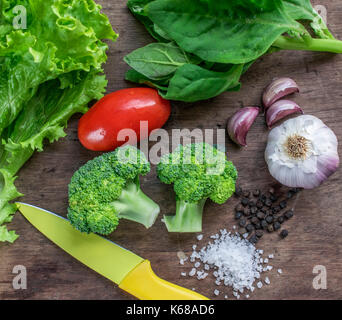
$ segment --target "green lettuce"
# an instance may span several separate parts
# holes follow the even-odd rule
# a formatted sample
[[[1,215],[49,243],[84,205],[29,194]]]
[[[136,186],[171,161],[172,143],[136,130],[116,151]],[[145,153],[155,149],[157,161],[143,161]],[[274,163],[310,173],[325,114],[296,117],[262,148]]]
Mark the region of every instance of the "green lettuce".
[[[100,12],[101,7],[92,0],[0,0],[0,138],[2,143],[0,147],[0,241],[13,242],[18,236],[12,231],[8,231],[3,224],[10,222],[17,207],[9,202],[22,195],[14,187],[15,176],[19,170],[35,151],[42,151],[45,140],[51,143],[65,136],[64,130],[70,117],[74,114],[86,112],[88,103],[94,99],[101,99],[107,84],[102,68],[107,59],[106,52],[108,46],[102,39],[116,40],[117,35],[113,30],[107,17]],[[13,30],[12,23],[14,18],[13,9],[18,4],[25,6],[27,13],[27,30]]]

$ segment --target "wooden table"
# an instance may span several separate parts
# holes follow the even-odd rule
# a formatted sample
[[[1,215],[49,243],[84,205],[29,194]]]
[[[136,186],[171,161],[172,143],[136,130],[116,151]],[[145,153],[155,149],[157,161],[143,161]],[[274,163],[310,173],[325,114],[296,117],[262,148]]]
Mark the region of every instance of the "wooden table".
[[[277,233],[265,235],[257,246],[267,252],[276,254],[272,264],[275,268],[268,274],[272,284],[250,294],[252,299],[342,299],[342,198],[341,169],[320,188],[302,193],[296,206],[296,216],[285,225],[291,235],[285,240],[280,240]],[[193,104],[173,103],[172,117],[165,127],[170,133],[172,128],[225,128],[226,119],[242,106],[259,105],[263,88],[275,77],[290,76],[298,82],[302,91],[295,99],[304,109],[306,113],[319,117],[334,130],[342,142],[342,108],[341,104],[342,56],[322,53],[296,52],[282,52],[261,58],[243,78],[243,89],[237,93],[227,93],[211,100]],[[79,263],[48,240],[18,213],[10,227],[20,233],[20,238],[12,245],[0,244],[0,299],[132,299],[109,281]],[[65,216],[67,207],[67,186],[73,172],[96,155],[82,148],[77,139],[77,122],[80,117],[76,116],[70,121],[66,138],[45,148],[44,152],[35,154],[22,169],[17,184],[19,190],[25,194],[21,201],[42,207]],[[192,244],[197,242],[194,235],[168,234],[160,218],[150,230],[133,223],[122,221],[118,229],[110,238],[125,247],[150,260],[157,274],[170,281],[196,290],[212,299],[215,287],[212,277],[202,281],[181,277],[181,271],[190,271],[190,265],[181,266],[177,257],[179,251],[190,252]],[[151,38],[125,7],[125,1],[98,0],[120,36],[118,41],[110,45],[109,58],[105,68],[109,81],[108,93],[131,85],[123,80],[127,65],[122,61],[125,54],[150,42]],[[267,138],[267,131],[263,117],[259,117],[248,136],[249,146],[243,150],[237,148],[227,139],[226,145],[229,155],[239,170],[239,184],[246,189],[260,188],[267,191],[274,183],[268,172],[263,156]],[[222,228],[231,229],[234,224],[233,209],[238,200],[232,198],[225,205],[219,206],[209,202],[205,208],[203,245],[208,237]],[[163,214],[172,212],[175,206],[171,188],[160,183],[157,179],[154,170],[141,182],[146,193],[159,203]],[[327,7],[329,27],[338,38],[342,39],[342,3],[338,0],[314,1]],[[23,265],[27,268],[28,290],[14,290],[12,286],[13,277],[12,270],[15,265]],[[327,290],[314,290],[312,282],[314,277],[313,268],[317,265],[324,265],[327,270]],[[275,271],[279,268],[284,269],[282,276]]]

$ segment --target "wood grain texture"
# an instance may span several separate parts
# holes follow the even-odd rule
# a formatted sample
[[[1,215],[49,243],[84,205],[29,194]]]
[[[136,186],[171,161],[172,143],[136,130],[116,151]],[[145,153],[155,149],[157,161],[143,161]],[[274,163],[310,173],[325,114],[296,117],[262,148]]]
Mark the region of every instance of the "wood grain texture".
[[[323,186],[315,190],[302,192],[296,207],[296,216],[285,225],[291,235],[281,242],[277,234],[267,235],[258,243],[258,247],[276,255],[272,263],[275,269],[269,273],[271,285],[256,291],[251,295],[251,299],[342,299],[342,186],[341,181],[342,173],[339,169]],[[165,128],[170,131],[174,128],[225,128],[226,119],[242,106],[259,105],[263,88],[275,77],[286,76],[294,78],[301,87],[302,93],[293,98],[304,108],[305,112],[319,117],[334,130],[342,142],[342,108],[341,103],[342,55],[302,52],[283,52],[263,57],[244,75],[242,91],[235,93],[226,93],[209,101],[191,104],[173,103],[172,117]],[[79,263],[54,245],[17,214],[10,227],[21,235],[14,245],[0,244],[0,299],[134,299],[117,288],[109,281]],[[17,184],[19,190],[25,194],[21,201],[42,207],[65,216],[67,205],[67,185],[74,171],[96,155],[80,146],[77,137],[78,116],[70,120],[67,137],[45,148],[44,152],[35,154],[21,171]],[[180,267],[177,255],[178,251],[190,252],[192,244],[197,242],[194,235],[175,235],[167,233],[159,217],[155,225],[149,231],[133,223],[122,221],[118,229],[110,238],[125,247],[150,260],[157,274],[170,281],[196,290],[213,299],[214,279],[207,279],[200,282],[195,279],[181,277],[180,272],[190,270],[190,266]],[[126,9],[124,0],[98,0],[120,36],[118,42],[110,45],[109,58],[104,70],[109,80],[108,92],[134,85],[124,82],[124,74],[127,68],[123,60],[125,54],[152,41],[145,30]],[[239,171],[239,184],[244,188],[253,189],[257,187],[267,190],[274,183],[267,170],[263,155],[267,138],[267,131],[263,117],[259,117],[248,136],[248,148],[239,150],[227,139],[226,146]],[[221,228],[231,228],[234,223],[232,216],[237,199],[231,199],[225,205],[219,206],[208,202],[205,210],[203,243]],[[160,184],[153,171],[141,182],[146,193],[159,203],[163,214],[172,212],[175,206],[170,187]],[[329,27],[337,38],[342,39],[342,2],[338,0],[321,0],[313,2],[327,6]],[[12,270],[15,265],[25,265],[28,272],[28,290],[17,291],[12,288]],[[314,277],[312,272],[315,265],[325,265],[328,273],[328,290],[313,290],[312,281]],[[282,268],[285,273],[281,276],[276,273],[276,268]]]

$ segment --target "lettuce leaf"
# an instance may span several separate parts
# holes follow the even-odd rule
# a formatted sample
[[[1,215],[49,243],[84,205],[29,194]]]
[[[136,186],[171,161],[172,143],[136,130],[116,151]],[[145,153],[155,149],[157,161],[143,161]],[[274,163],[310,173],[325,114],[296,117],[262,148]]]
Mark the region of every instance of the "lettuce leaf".
[[[107,45],[99,39],[105,39],[115,40],[117,36],[112,29],[107,18],[100,13],[100,6],[95,4],[92,0],[55,0],[39,0],[31,1],[27,0],[20,3],[28,9],[28,25],[26,30],[12,30],[0,43],[0,56],[6,56],[1,66],[0,87],[0,133],[15,120],[25,103],[34,95],[40,84],[49,80],[55,79],[60,75],[77,70],[89,71],[92,67],[101,71],[101,65],[107,60],[106,53]],[[2,14],[8,23],[13,20],[15,16],[12,11],[19,1],[3,0]]]
[[[102,65],[107,60],[106,51],[109,47],[102,39],[116,40],[117,35],[113,30],[107,17],[100,13],[101,7],[92,0],[1,0],[0,5],[0,127],[0,194],[0,241],[13,242],[17,236],[13,231],[8,231],[3,224],[10,222],[16,210],[16,205],[8,203],[21,195],[14,186],[15,176],[19,170],[35,151],[43,151],[44,142],[53,142],[65,136],[64,130],[70,117],[74,114],[86,112],[88,103],[103,96],[107,82],[103,74]],[[28,15],[27,30],[14,30],[12,26],[14,5],[25,5]]]

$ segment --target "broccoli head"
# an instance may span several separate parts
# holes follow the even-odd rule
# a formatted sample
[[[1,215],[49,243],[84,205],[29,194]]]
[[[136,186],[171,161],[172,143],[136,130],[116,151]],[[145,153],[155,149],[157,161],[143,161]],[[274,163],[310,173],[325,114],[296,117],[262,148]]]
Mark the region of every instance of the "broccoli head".
[[[235,191],[235,186],[238,174],[236,169],[232,162],[227,160],[225,153],[210,145],[205,143],[197,143],[184,146],[179,146],[173,153],[163,156],[157,168],[158,177],[164,184],[173,184],[176,195],[176,214],[173,216],[165,216],[164,220],[169,232],[202,232],[202,218],[203,210],[206,200],[209,199],[216,203],[221,204],[225,203],[232,195]]]
[[[140,187],[139,176],[148,174],[150,170],[150,165],[143,153],[136,148],[131,146],[126,146],[117,149],[113,152],[104,154],[88,162],[74,174],[69,185],[69,199],[68,218],[73,226],[80,231],[88,233],[92,232],[104,235],[108,235],[115,230],[119,223],[119,219],[123,218],[143,224],[146,228],[152,227],[159,213],[160,209],[158,205],[143,193]]]

